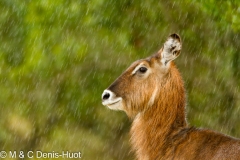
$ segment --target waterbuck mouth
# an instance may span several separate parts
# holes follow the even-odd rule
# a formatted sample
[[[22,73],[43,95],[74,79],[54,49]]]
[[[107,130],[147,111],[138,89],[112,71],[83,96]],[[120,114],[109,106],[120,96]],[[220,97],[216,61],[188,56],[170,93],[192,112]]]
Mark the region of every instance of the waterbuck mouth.
[[[108,107],[109,109],[118,110],[122,110],[123,106],[122,101],[122,97],[117,97],[116,94],[111,91],[107,89],[105,90],[104,91],[102,95],[102,103],[103,105]]]
[[[116,98],[115,100],[103,100],[102,103],[104,106],[108,106],[116,104],[120,102],[121,100],[122,102],[122,98],[118,97],[120,98]]]

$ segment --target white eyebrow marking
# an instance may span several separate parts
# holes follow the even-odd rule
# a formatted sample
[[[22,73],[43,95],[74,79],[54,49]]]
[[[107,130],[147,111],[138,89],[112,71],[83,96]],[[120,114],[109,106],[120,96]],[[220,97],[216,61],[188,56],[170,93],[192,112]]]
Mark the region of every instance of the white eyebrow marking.
[[[143,64],[145,63],[140,63],[140,64],[136,66],[134,70],[132,71],[132,75],[136,73],[139,69],[140,68],[146,65]]]

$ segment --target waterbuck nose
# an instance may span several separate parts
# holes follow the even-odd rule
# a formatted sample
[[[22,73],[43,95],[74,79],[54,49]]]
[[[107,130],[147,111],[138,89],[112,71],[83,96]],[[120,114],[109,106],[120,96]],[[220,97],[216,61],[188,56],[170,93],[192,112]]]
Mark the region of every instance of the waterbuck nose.
[[[104,100],[108,99],[110,96],[110,94],[109,93],[105,93],[102,98]]]
[[[102,95],[102,101],[107,100],[112,96],[112,92],[108,90],[104,90],[103,94]]]

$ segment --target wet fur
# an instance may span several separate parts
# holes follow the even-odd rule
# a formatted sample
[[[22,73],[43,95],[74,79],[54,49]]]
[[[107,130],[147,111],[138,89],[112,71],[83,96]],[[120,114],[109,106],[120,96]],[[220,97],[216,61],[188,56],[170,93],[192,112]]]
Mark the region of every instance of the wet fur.
[[[173,46],[171,44],[168,46],[164,45],[168,50],[161,49],[158,53],[146,59],[140,60],[133,63],[108,89],[113,92],[118,96],[123,98],[123,109],[126,113],[133,121],[130,133],[131,133],[131,142],[133,150],[136,154],[137,159],[142,160],[171,160],[175,159],[180,160],[190,160],[231,159],[240,159],[240,140],[213,131],[194,128],[188,126],[185,113],[186,100],[184,84],[180,74],[174,63],[162,58],[167,57],[171,60],[175,59],[180,54],[180,50],[176,50],[175,43],[180,42],[180,37],[175,34],[169,38],[175,38]],[[132,74],[133,70],[140,64],[145,64],[149,69],[149,73],[145,75],[138,75]],[[153,102],[151,97],[156,87],[157,89],[155,98]],[[181,45],[177,48],[181,49]],[[150,99],[152,103],[148,103]],[[162,55],[163,53],[168,55]]]
[[[194,159],[192,160],[221,159],[240,159],[240,141],[236,139],[208,130],[203,130],[188,126],[185,117],[185,93],[183,83],[179,73],[172,63],[168,76],[163,83],[158,97],[153,106],[143,113],[139,113],[134,120],[131,129],[131,141],[133,148],[136,153],[137,159],[142,160],[165,160],[170,159],[189,160]]]

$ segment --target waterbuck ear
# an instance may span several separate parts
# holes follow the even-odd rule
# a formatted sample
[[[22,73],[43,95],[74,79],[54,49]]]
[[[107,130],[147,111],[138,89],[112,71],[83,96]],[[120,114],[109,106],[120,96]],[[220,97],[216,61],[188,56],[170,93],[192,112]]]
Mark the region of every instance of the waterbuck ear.
[[[159,53],[161,57],[161,62],[166,65],[171,61],[178,57],[180,55],[181,47],[181,40],[179,35],[174,33],[169,36],[167,40],[164,44],[163,48],[159,51]]]

